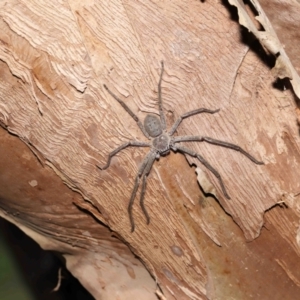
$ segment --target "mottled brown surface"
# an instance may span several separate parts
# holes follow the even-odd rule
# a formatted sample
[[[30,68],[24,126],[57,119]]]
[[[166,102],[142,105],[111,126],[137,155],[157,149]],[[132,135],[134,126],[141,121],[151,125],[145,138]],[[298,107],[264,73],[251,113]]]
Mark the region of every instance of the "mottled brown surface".
[[[1,215],[22,228],[28,234],[37,240],[44,249],[54,250],[64,255],[70,270],[96,298],[113,296],[115,292],[115,281],[122,285],[123,294],[127,297],[142,297],[148,299],[155,299],[153,293],[142,288],[138,293],[134,291],[134,286],[138,285],[142,287],[148,284],[153,290],[155,286],[145,268],[132,254],[126,245],[114,236],[110,230],[94,218],[90,212],[96,215],[100,213],[89,205],[85,204],[81,196],[69,189],[55,173],[48,167],[41,164],[30,150],[23,142],[0,127],[0,199]],[[111,269],[110,275],[103,272],[103,268]],[[78,206],[87,207],[83,210]],[[43,240],[39,235],[47,238]]]
[[[241,43],[240,28],[231,18],[227,7],[218,2],[198,1],[140,2],[63,2],[58,6],[48,2],[40,3],[12,1],[0,7],[0,122],[6,130],[17,135],[13,138],[3,129],[1,147],[1,201],[2,215],[17,224],[44,247],[66,253],[67,265],[96,298],[111,299],[113,294],[123,299],[141,296],[155,299],[155,280],[167,299],[268,299],[272,291],[272,299],[294,299],[300,290],[299,257],[299,171],[300,167],[299,140],[295,99],[291,91],[275,89],[271,71],[262,50],[255,44],[250,51],[247,44]],[[105,164],[109,152],[130,139],[145,140],[137,125],[103,88],[103,82],[128,104],[141,120],[149,113],[157,113],[157,86],[162,58],[165,64],[165,72],[162,84],[164,107],[169,127],[182,113],[201,107],[222,109],[218,114],[191,117],[179,126],[178,134],[209,136],[237,144],[266,163],[260,167],[235,151],[201,143],[190,143],[186,145],[203,155],[221,174],[232,200],[226,200],[215,177],[195,160],[188,160],[198,165],[198,180],[204,190],[215,194],[217,199],[203,197],[195,171],[182,154],[172,154],[155,163],[149,177],[145,199],[151,220],[148,227],[137,200],[133,210],[137,230],[131,234],[127,207],[138,167],[148,149],[127,148],[115,157],[107,170],[101,171],[95,166]],[[127,244],[144,265],[139,262],[123,243]],[[108,228],[115,232],[115,239]]]
[[[270,20],[280,40],[283,44],[288,55],[299,74],[300,68],[300,47],[297,45],[300,39],[300,31],[298,30],[300,25],[300,1],[274,0],[270,1],[266,0],[261,0],[260,2],[266,14]]]

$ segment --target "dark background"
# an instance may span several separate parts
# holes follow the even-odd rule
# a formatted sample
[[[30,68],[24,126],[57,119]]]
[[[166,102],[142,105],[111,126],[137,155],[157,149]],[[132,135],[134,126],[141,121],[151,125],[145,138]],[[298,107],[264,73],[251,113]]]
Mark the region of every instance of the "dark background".
[[[81,285],[78,280],[71,275],[65,267],[63,258],[53,252],[45,251],[35,242],[14,225],[0,218],[0,300],[64,300],[68,299],[81,300],[90,300],[94,299]],[[53,291],[59,282],[59,272],[61,272],[61,281],[60,286],[57,291]]]

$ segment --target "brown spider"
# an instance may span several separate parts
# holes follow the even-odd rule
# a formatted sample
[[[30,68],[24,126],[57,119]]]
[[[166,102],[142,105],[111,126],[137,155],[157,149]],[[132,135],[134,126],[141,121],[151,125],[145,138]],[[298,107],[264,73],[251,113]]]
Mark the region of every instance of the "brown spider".
[[[109,167],[112,157],[125,148],[130,146],[141,147],[151,147],[149,152],[142,162],[135,180],[134,186],[129,203],[128,208],[129,217],[131,225],[131,233],[136,228],[132,214],[132,209],[135,197],[142,177],[142,188],[140,196],[140,205],[149,225],[150,218],[144,204],[144,198],[146,187],[147,178],[149,174],[154,161],[162,156],[169,154],[170,150],[187,154],[198,159],[203,165],[213,173],[218,180],[221,187],[222,191],[226,198],[230,199],[222,179],[218,171],[211,166],[201,155],[187,148],[177,145],[181,142],[188,142],[193,141],[204,142],[232,149],[240,152],[250,159],[253,163],[260,165],[265,163],[257,160],[239,146],[226,142],[210,138],[211,137],[193,136],[177,136],[173,137],[173,135],[182,120],[191,116],[201,113],[207,113],[214,114],[220,110],[211,110],[204,108],[200,108],[186,113],[180,116],[171,128],[171,129],[168,133],[166,129],[166,122],[162,107],[161,86],[162,79],[164,68],[163,60],[161,63],[161,72],[158,87],[158,105],[160,118],[154,115],[148,114],[144,121],[144,125],[126,104],[113,93],[108,88],[104,83],[104,87],[112,97],[120,103],[120,104],[135,121],[143,133],[151,142],[129,141],[117,148],[109,154],[107,164],[102,167],[96,166],[102,170],[104,170]]]

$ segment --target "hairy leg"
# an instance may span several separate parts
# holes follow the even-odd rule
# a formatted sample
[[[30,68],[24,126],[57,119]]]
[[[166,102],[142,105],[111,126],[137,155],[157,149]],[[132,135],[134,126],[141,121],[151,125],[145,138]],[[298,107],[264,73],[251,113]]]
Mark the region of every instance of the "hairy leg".
[[[143,174],[147,166],[153,159],[153,156],[155,160],[155,152],[151,151],[150,151],[144,159],[138,171],[138,173],[136,177],[134,186],[129,203],[128,208],[128,212],[131,225],[131,232],[133,232],[135,228],[135,225],[132,213],[132,209],[134,201],[139,185],[141,177]],[[153,163],[154,162],[152,162],[151,167]]]
[[[144,198],[146,187],[147,179],[150,172],[153,164],[156,158],[156,154],[154,152],[154,155],[150,157],[149,158],[148,163],[145,169],[143,177],[142,188],[140,198],[140,205],[143,212],[146,218],[146,221],[148,225],[150,222],[150,218],[148,213],[144,204]]]
[[[174,152],[178,151],[182,153],[185,153],[193,157],[195,157],[209,170],[213,173],[218,180],[219,182],[223,193],[227,199],[230,199],[230,197],[227,192],[221,176],[216,169],[211,166],[202,156],[195,152],[189,149],[184,147],[172,146],[171,147]]]
[[[247,157],[249,159],[256,164],[260,165],[265,164],[261,161],[259,161],[239,146],[234,144],[223,141],[217,140],[209,137],[193,136],[179,136],[172,139],[172,143],[183,142],[195,141],[202,142],[206,142],[214,145],[221,146],[223,147],[232,149],[241,153]]]
[[[133,141],[129,141],[120,146],[111,152],[108,156],[108,160],[105,166],[101,167],[97,165],[98,168],[102,170],[104,170],[108,168],[110,166],[111,158],[119,152],[127,147],[131,146],[140,147],[151,147],[151,144],[145,142]]]
[[[208,113],[213,114],[219,112],[220,109],[215,110],[211,110],[204,108],[200,108],[186,113],[180,116],[173,125],[169,133],[170,136],[172,136],[180,124],[183,120],[184,119],[197,114],[202,113]]]
[[[161,122],[162,128],[164,131],[166,128],[166,123],[165,116],[163,111],[162,102],[162,97],[161,86],[162,78],[164,70],[164,64],[162,60],[161,62],[161,72],[159,81],[158,86],[158,102],[160,118]]]
[[[123,101],[119,98],[112,92],[108,89],[108,88],[104,83],[104,87],[113,98],[119,102],[119,103],[125,110],[135,121],[145,136],[149,139],[150,139],[150,137],[148,133],[146,131],[142,123],[139,119],[125,103],[124,101]]]

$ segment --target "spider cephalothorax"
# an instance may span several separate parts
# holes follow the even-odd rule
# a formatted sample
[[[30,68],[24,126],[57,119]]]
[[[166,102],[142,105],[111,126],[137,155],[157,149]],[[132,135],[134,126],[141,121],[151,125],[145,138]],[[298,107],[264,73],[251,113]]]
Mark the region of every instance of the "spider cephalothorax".
[[[170,137],[167,133],[163,132],[162,125],[160,120],[157,116],[148,114],[145,119],[144,122],[144,126],[145,130],[152,139],[152,147],[157,151],[156,158],[160,158],[158,157],[163,154],[167,154],[170,150]]]
[[[155,159],[159,159],[161,155],[165,155],[171,151],[187,154],[198,159],[201,163],[215,175],[219,182],[223,193],[226,198],[230,199],[220,175],[217,170],[210,165],[201,155],[191,150],[180,145],[179,142],[188,142],[193,141],[204,142],[232,149],[240,152],[247,157],[253,162],[257,164],[263,164],[263,162],[257,160],[239,146],[226,142],[207,137],[197,136],[177,136],[173,137],[173,135],[183,119],[201,113],[207,113],[214,114],[220,110],[211,110],[204,108],[197,109],[186,113],[180,116],[171,128],[169,132],[166,131],[166,124],[165,117],[162,106],[161,87],[162,77],[164,69],[164,65],[161,61],[161,72],[158,87],[158,95],[159,117],[149,114],[145,117],[144,126],[138,118],[124,102],[108,89],[106,85],[103,86],[113,98],[118,101],[127,112],[136,122],[143,133],[150,141],[148,142],[130,141],[120,146],[109,154],[107,164],[103,167],[98,167],[102,170],[108,169],[112,157],[125,148],[129,146],[144,147],[151,147],[149,152],[142,162],[137,174],[128,207],[128,211],[131,225],[131,231],[133,232],[135,228],[134,220],[132,214],[132,207],[140,182],[141,177],[142,179],[142,188],[140,196],[140,205],[149,225],[150,218],[144,204],[144,197],[147,179]]]

